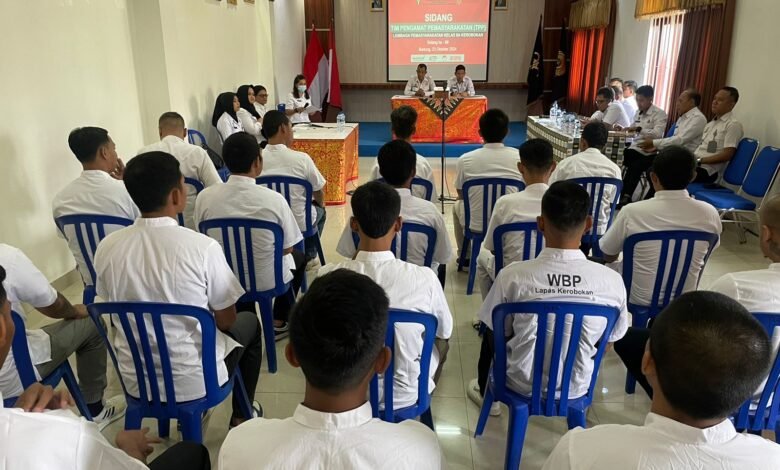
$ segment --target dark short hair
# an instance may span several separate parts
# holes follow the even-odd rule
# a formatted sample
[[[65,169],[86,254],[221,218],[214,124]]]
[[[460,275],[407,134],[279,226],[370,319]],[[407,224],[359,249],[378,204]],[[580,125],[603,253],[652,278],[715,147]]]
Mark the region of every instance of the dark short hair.
[[[223,145],[222,152],[222,156],[228,169],[232,173],[248,173],[253,163],[259,158],[260,152],[260,147],[255,137],[246,132],[241,131],[233,134],[226,139]]]
[[[170,111],[164,113],[159,117],[158,122],[158,126],[161,128],[178,128],[185,129],[185,122],[183,117],[177,112]]]
[[[654,90],[652,86],[648,85],[643,85],[636,89],[636,94],[642,96],[646,98],[653,99],[654,97]]]
[[[380,148],[377,159],[379,167],[379,172],[386,183],[392,186],[399,187],[405,184],[414,173],[416,166],[416,153],[412,145],[403,140],[394,140],[387,143]]]
[[[679,190],[686,189],[692,178],[696,167],[696,161],[694,155],[687,149],[681,146],[669,146],[660,151],[653,161],[652,168],[652,172],[656,175],[664,189],[669,190]]]
[[[614,99],[617,99],[623,96],[623,92],[621,88],[616,86],[611,86],[613,87],[610,87],[613,93]]]
[[[608,83],[613,83],[611,82],[617,81],[621,83],[621,87],[623,83],[623,79],[622,78],[614,77],[609,79]]]
[[[261,134],[267,139],[270,139],[275,136],[283,125],[288,125],[290,122],[289,118],[283,113],[277,110],[268,110],[263,118]]]
[[[580,184],[566,180],[553,183],[545,193],[542,199],[542,215],[557,229],[562,232],[580,231],[590,213],[590,198],[588,193]]]
[[[369,238],[376,239],[383,237],[388,233],[400,215],[400,197],[397,191],[387,184],[377,181],[372,181],[361,186],[356,189],[351,199],[352,212],[363,233]]]
[[[739,99],[739,93],[737,89],[737,88],[729,86],[725,86],[720,89],[729,93],[729,94],[735,103],[737,103]]]
[[[602,87],[598,89],[596,96],[601,96],[605,98],[609,101],[614,101],[615,97],[615,93],[613,89],[610,87]]]
[[[480,132],[486,144],[487,143],[500,143],[507,135],[509,131],[509,119],[505,112],[500,109],[494,108],[486,111],[479,119],[479,124]]]
[[[636,92],[638,85],[636,81],[632,80],[627,80],[623,82],[623,87],[631,89],[634,92]]]
[[[608,138],[608,131],[603,122],[590,122],[583,129],[580,138],[588,143],[588,146],[594,148],[601,149],[606,145]]]
[[[0,307],[7,299],[7,293],[2,283],[5,281],[6,277],[6,272],[3,266],[0,266]]]
[[[68,144],[71,150],[81,163],[88,163],[94,161],[100,147],[109,143],[110,139],[108,131],[102,128],[89,126],[74,129],[70,133],[68,139]]]
[[[544,139],[538,138],[529,139],[519,147],[520,160],[522,164],[533,171],[547,171],[553,166],[553,148],[550,142]]]
[[[423,63],[420,63],[417,67],[417,69],[422,68],[426,70],[427,72],[427,65]]]
[[[182,175],[178,160],[170,154],[160,151],[153,151],[141,154],[131,159],[126,166],[123,179],[125,186],[133,201],[142,213],[154,212],[163,208],[166,204],[168,196],[174,189],[180,187]]]
[[[337,393],[356,387],[368,375],[384,344],[388,320],[388,299],[383,289],[367,276],[347,269],[337,269],[314,280],[306,294],[302,296],[291,312],[290,319],[290,343],[308,383],[313,387],[331,393]]]
[[[693,291],[682,295],[671,302],[657,317],[650,331],[650,353],[655,363],[658,380],[664,396],[674,408],[695,419],[711,419],[727,417],[752,396],[768,372],[770,364],[771,346],[767,334],[759,322],[738,302],[720,293],[703,291]]]
[[[462,64],[458,65],[457,65],[455,69],[455,72],[462,71],[460,70],[465,71],[466,69],[466,67]]]
[[[690,88],[684,91],[684,92],[688,93],[689,97],[693,100],[696,107],[700,105],[702,97],[699,91],[693,88]]]
[[[267,90],[264,86],[260,85],[254,85],[253,87],[253,91],[254,91],[256,95],[263,91],[267,91]]]
[[[406,139],[411,137],[414,133],[418,115],[417,111],[409,105],[403,105],[393,110],[390,115],[392,132],[398,139]]]

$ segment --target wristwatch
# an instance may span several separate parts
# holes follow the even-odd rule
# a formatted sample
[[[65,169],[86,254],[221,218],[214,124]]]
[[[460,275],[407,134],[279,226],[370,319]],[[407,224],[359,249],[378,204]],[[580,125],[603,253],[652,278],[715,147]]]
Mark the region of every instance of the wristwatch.
[[[701,157],[697,157],[696,160],[697,166],[701,166],[702,162],[702,158]]]

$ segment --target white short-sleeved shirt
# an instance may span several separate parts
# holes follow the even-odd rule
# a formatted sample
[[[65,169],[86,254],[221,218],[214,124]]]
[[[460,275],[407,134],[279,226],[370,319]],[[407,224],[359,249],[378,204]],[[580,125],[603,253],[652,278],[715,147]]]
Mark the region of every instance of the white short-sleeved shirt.
[[[622,179],[622,172],[619,166],[595,148],[589,148],[584,151],[563,159],[557,166],[550,178],[550,183],[577,178],[592,177],[600,177]],[[600,208],[598,226],[598,234],[602,234],[606,231],[611,201],[615,198],[616,186],[608,185],[605,186]]]
[[[281,226],[283,233],[283,249],[291,248],[303,239],[302,235],[291,209],[282,195],[262,185],[257,185],[254,178],[235,175],[231,175],[226,184],[204,190],[199,196],[196,204],[195,219],[197,224],[207,220],[223,218],[238,218],[255,219],[275,223]],[[255,263],[256,282],[259,290],[272,289],[275,285],[273,265],[273,236],[266,230],[256,230],[253,234],[253,252]],[[291,253],[283,257],[283,282],[290,282],[293,278],[292,271],[296,267]],[[221,242],[221,232],[214,231],[208,235]]]
[[[314,192],[324,189],[326,181],[308,154],[290,149],[284,144],[268,145],[263,151],[263,176],[288,176],[303,179],[311,183]],[[293,186],[290,191],[293,212],[301,232],[306,229],[305,210],[305,192],[300,186]],[[316,219],[316,211],[312,205],[311,210],[313,224]]]
[[[255,136],[258,142],[263,142],[262,132],[262,125],[260,121],[256,118],[247,110],[241,107],[236,114],[245,132]]]
[[[407,420],[397,424],[385,422],[372,417],[370,404],[366,403],[360,407],[343,413],[326,413],[313,410],[302,404],[298,405],[292,417],[284,419],[268,419],[262,418],[250,420],[230,431],[223,444],[219,454],[218,467],[222,470],[243,470],[249,468],[257,468],[258,462],[262,462],[262,468],[268,470],[338,469],[343,470],[386,469],[416,469],[439,470],[447,467],[435,434],[422,424],[413,420]]]
[[[562,437],[544,465],[543,470],[629,469],[682,470],[717,469],[724,470],[780,470],[780,446],[759,436],[736,432],[732,423],[727,419],[714,426],[703,429],[693,427],[651,412],[646,416],[644,426],[608,424],[596,426],[589,429],[575,428]]]
[[[437,201],[438,197],[432,167],[425,157],[417,153],[416,162],[416,177],[427,180],[431,183],[433,189],[428,200],[432,202]],[[379,168],[378,161],[376,159],[374,165],[371,170],[370,179],[372,181],[382,178]],[[425,199],[425,189],[420,186],[412,186],[412,192],[414,196]]]
[[[616,124],[623,127],[629,127],[631,124],[631,120],[624,107],[618,101],[611,101],[604,112],[598,110],[594,112],[590,119],[596,122],[602,122],[611,126]]]
[[[261,119],[263,118],[267,111],[266,106],[261,104],[255,101],[254,105],[255,109],[258,113],[259,114]]]
[[[435,273],[430,269],[396,259],[392,252],[371,252],[359,251],[355,259],[334,264],[328,264],[319,270],[319,276],[340,268],[348,269],[368,276],[384,289],[389,299],[390,307],[431,314],[438,319],[437,338],[448,339],[452,334],[453,320],[442,287]],[[412,405],[417,401],[417,385],[420,371],[419,364],[423,345],[421,337],[424,330],[421,325],[402,325],[396,327],[394,407],[396,409]],[[433,378],[439,363],[438,351],[434,348],[430,368],[429,393],[433,392],[435,385]]]
[[[223,141],[227,139],[230,136],[234,134],[245,130],[243,126],[240,121],[235,119],[230,115],[226,112],[223,113],[218,120],[217,125],[217,129]]]
[[[200,181],[206,188],[223,182],[207,153],[203,148],[189,143],[177,136],[169,135],[164,137],[158,142],[145,147],[138,152],[139,154],[154,151],[162,151],[172,155],[179,161],[181,174],[186,178],[190,178]],[[197,195],[193,187],[186,185],[187,191],[187,204],[183,214],[186,228],[197,230],[193,217],[195,202]]]
[[[628,115],[633,117],[633,122],[631,127],[640,128],[641,129],[631,148],[643,154],[649,154],[636,145],[642,140],[647,139],[659,139],[663,137],[665,133],[668,118],[666,112],[655,105],[651,105],[646,112],[637,109],[633,115]]]
[[[26,412],[19,408],[4,409],[0,398],[0,453],[3,457],[3,469],[27,469],[50,470],[60,469],[79,470],[139,470],[148,468],[145,464],[111,445],[101,433],[96,424],[75,415],[69,410],[58,410],[39,412]]]
[[[56,195],[53,201],[53,217],[56,218],[67,215],[98,215],[120,217],[130,220],[134,220],[140,216],[140,212],[127,191],[123,182],[115,179],[105,172],[100,170],[84,170],[79,177],[70,183]],[[70,249],[76,261],[78,269],[84,283],[92,286],[93,281],[84,260],[74,229],[71,226],[65,235]],[[113,231],[118,230],[122,226],[106,226],[106,235]]]
[[[702,112],[696,107],[694,107],[679,117],[676,122],[675,129],[671,137],[654,138],[653,143],[654,147],[661,150],[669,146],[676,145],[682,146],[692,152],[699,146],[702,140],[703,129],[707,123],[706,118]]]
[[[422,89],[425,93],[427,97],[433,94],[435,90],[435,82],[431,76],[427,73],[422,81],[419,80],[416,74],[409,78],[405,87],[404,94],[408,96],[414,96],[418,89]]]
[[[621,101],[619,103],[624,109],[628,117],[630,118],[634,116],[638,109],[638,106],[635,95],[625,98]]]
[[[479,312],[479,319],[493,329],[492,318],[493,309],[499,304],[528,301],[573,302],[618,308],[620,313],[608,342],[614,342],[623,337],[628,327],[626,292],[620,275],[605,266],[589,261],[581,251],[545,248],[536,259],[513,263],[499,273]],[[507,342],[507,385],[520,394],[530,394],[532,389],[534,353],[537,323],[536,317],[518,314],[506,326],[505,333],[511,337]],[[583,335],[579,342],[580,348],[575,360],[569,392],[569,398],[581,397],[587,393],[594,365],[592,358],[598,349],[596,345],[606,326],[606,319],[585,319],[583,323]],[[546,350],[548,354],[552,351],[552,335],[554,331],[554,315],[547,327]],[[549,360],[544,363],[544,377],[548,376]],[[568,344],[569,335],[564,333],[564,344]],[[558,380],[558,392],[560,392],[560,374]],[[562,361],[558,374],[563,372]],[[565,324],[570,325],[572,320],[567,319]],[[546,389],[546,379],[541,388]]]
[[[520,160],[519,151],[515,148],[506,146],[502,143],[487,143],[482,148],[467,153],[458,158],[456,166],[455,190],[462,191],[464,183],[470,180],[480,178],[509,178],[524,181],[517,166]],[[469,195],[471,206],[471,230],[477,232],[483,232],[482,207],[482,188],[473,188]],[[517,192],[512,188],[508,188],[507,193]]]
[[[715,118],[705,125],[701,142],[694,152],[694,155],[698,158],[707,157],[720,152],[727,148],[737,148],[739,141],[744,137],[743,128],[740,122],[738,122],[732,112],[730,112]],[[722,174],[728,162],[713,164],[702,164],[701,167],[705,169],[710,175],[716,174]]]
[[[434,249],[432,268],[436,269],[438,265],[448,263],[452,257],[452,249],[443,216],[431,202],[413,196],[410,190],[405,188],[395,188],[401,199],[401,208],[400,215],[404,223],[411,222],[434,228],[437,235],[436,245]],[[407,261],[419,266],[423,265],[425,253],[427,248],[427,237],[417,233],[410,233],[407,250]],[[357,251],[353,239],[349,216],[337,246],[337,252],[347,258],[352,259]],[[400,254],[400,236],[396,243],[397,254]]]
[[[97,275],[97,295],[109,302],[124,301],[148,301],[191,305],[214,311],[231,307],[245,292],[227,263],[222,248],[215,240],[179,225],[175,219],[168,217],[155,218],[140,218],[131,226],[108,235],[99,246],[95,256],[95,268]],[[184,401],[200,398],[205,395],[202,367],[200,329],[197,320],[166,317],[163,322],[167,342],[172,358],[172,368],[177,400]],[[117,334],[113,340],[120,371],[130,395],[138,396],[135,368],[124,334]],[[217,328],[216,347],[217,371],[219,383],[224,384],[229,378],[224,359],[231,350],[240,345]],[[165,396],[165,385],[160,376],[159,384],[161,396]],[[147,321],[147,331],[154,331],[151,321]],[[156,351],[156,340],[151,338],[152,349]],[[155,362],[160,361],[155,351]]]
[[[312,105],[312,101],[305,94],[298,98],[296,98],[292,92],[288,94],[286,102],[286,110],[293,110],[297,108],[306,108]],[[291,123],[305,123],[310,122],[309,114],[305,111],[293,114],[290,118]]]
[[[36,308],[41,308],[53,305],[57,299],[57,291],[51,286],[46,278],[22,251],[14,247],[4,244],[0,244],[0,264],[6,271],[6,278],[3,284],[9,301],[13,310],[24,318],[25,314],[21,303],[25,302]],[[9,397],[19,396],[23,391],[11,349],[0,369],[0,394]],[[36,365],[51,361],[51,348],[49,336],[42,330],[27,330],[27,341],[32,363]],[[40,378],[36,370],[36,377]]]
[[[462,93],[467,92],[469,96],[475,96],[475,89],[472,81],[469,76],[464,76],[463,81],[458,83],[457,77],[453,76],[447,82],[448,88],[452,94],[458,93]]]
[[[635,234],[660,231],[681,230],[701,231],[720,235],[722,228],[720,218],[714,207],[704,202],[693,199],[686,190],[665,190],[657,192],[653,198],[626,206],[618,213],[612,225],[600,240],[600,248],[606,255],[616,255],[621,253],[625,240],[630,236]],[[630,303],[647,306],[651,301],[655,280],[660,246],[659,242],[647,242],[637,245],[634,251],[634,261]],[[707,243],[698,242],[694,253],[683,291],[688,292],[696,289],[700,273],[704,266],[704,260],[707,250]],[[614,268],[622,272],[622,263],[614,263]],[[683,268],[681,262],[677,270]]]

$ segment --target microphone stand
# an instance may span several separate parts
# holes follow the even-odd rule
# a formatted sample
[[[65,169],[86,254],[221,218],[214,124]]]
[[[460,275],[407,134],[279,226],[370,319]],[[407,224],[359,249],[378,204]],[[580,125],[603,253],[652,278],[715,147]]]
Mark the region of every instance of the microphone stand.
[[[445,131],[446,133],[445,120],[444,116],[440,116],[441,122],[441,181],[440,194],[439,198],[441,205],[441,212],[444,216],[445,212],[444,206],[445,202],[454,202],[458,199],[449,196],[445,196],[444,191],[446,180],[445,176],[446,172],[445,140],[446,138]],[[445,87],[445,100],[450,98],[449,97],[450,90]]]

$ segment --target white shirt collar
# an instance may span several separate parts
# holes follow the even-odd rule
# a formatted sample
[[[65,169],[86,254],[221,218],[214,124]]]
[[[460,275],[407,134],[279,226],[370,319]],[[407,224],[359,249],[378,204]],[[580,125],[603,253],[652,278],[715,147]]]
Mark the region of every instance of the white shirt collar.
[[[382,262],[396,259],[395,254],[391,251],[372,252],[366,251],[358,251],[355,258],[356,261],[377,262]]]
[[[180,137],[173,135],[167,135],[161,139],[161,141],[166,142],[171,142],[176,143],[185,142],[183,141],[185,140]]]
[[[359,407],[345,412],[337,413],[328,413],[316,411],[309,408],[302,404],[298,405],[294,413],[293,418],[297,423],[308,428],[326,430],[332,430],[359,427],[373,420],[371,405],[367,402]]]
[[[586,260],[587,258],[580,249],[564,249],[544,247],[537,258],[541,258],[555,260]]]
[[[250,185],[254,186],[257,184],[255,178],[239,175],[231,174],[228,179],[227,184],[240,185],[248,186]]]
[[[411,189],[407,188],[395,188],[401,198],[412,197]]]
[[[483,146],[483,148],[492,149],[498,149],[503,148],[505,147],[504,143],[485,143]]]
[[[265,147],[264,151],[266,151],[270,150],[275,151],[286,150],[287,146],[284,144],[269,144]]]
[[[83,170],[81,174],[82,177],[94,179],[113,179],[110,174],[102,170]]]
[[[660,199],[690,199],[690,196],[686,188],[682,190],[662,190],[655,193],[655,198]]]
[[[686,117],[691,117],[696,114],[697,114],[697,111],[699,111],[698,107],[695,106],[689,110],[682,115],[681,114],[681,118]]]
[[[733,119],[733,111],[731,111],[729,112],[724,114],[714,119],[716,121],[729,121]]]
[[[546,192],[549,187],[549,185],[545,183],[534,183],[534,184],[527,185],[523,192],[529,192],[543,194]]]
[[[141,217],[137,218],[134,223],[135,226],[157,228],[155,227],[177,226],[179,225],[177,220],[170,217],[165,216],[163,217],[147,218]]]
[[[703,429],[695,428],[663,416],[650,412],[645,419],[645,426],[670,437],[673,442],[691,444],[695,445],[706,444],[716,445],[725,443],[733,439],[737,434],[733,425],[729,419],[725,419],[720,423],[714,426]]]

